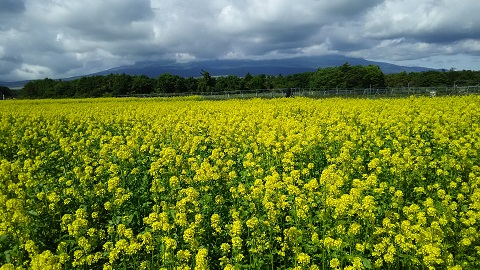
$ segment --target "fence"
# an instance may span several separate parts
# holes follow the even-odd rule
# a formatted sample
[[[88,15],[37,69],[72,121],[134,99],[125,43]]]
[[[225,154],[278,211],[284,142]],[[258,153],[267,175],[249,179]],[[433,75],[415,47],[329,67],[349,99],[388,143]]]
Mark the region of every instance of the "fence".
[[[480,94],[480,85],[474,86],[463,86],[441,87],[413,87],[391,88],[376,88],[354,89],[342,89],[338,88],[334,89],[312,88],[290,88],[268,89],[244,90],[226,91],[204,92],[165,93],[140,94],[128,95],[124,95],[119,97],[137,97],[141,98],[152,97],[162,97],[191,96],[196,95],[208,99],[250,98],[272,98],[290,96],[298,96],[319,98],[326,97],[365,97],[369,98],[384,97],[398,97],[419,96],[446,96]]]

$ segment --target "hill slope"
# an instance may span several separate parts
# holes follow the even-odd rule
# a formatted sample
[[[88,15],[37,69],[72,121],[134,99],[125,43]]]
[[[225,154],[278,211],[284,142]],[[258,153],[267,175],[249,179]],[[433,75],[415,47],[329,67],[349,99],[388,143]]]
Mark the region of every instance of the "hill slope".
[[[380,67],[384,73],[396,73],[404,71],[409,72],[416,72],[430,70],[429,68],[417,67],[406,67],[380,62],[369,61],[361,58],[356,58],[339,55],[324,55],[326,56],[299,57],[280,59],[258,60],[203,60],[184,63],[178,63],[172,60],[138,62],[132,65],[119,67],[92,74],[95,75],[105,75],[113,73],[119,74],[123,73],[131,75],[146,75],[150,77],[156,77],[164,73],[168,73],[185,77],[199,77],[202,69],[208,71],[212,76],[230,75],[243,76],[249,72],[253,75],[265,74],[268,75],[286,75],[317,70],[319,68],[338,66],[342,65],[347,62],[351,65],[376,65]]]

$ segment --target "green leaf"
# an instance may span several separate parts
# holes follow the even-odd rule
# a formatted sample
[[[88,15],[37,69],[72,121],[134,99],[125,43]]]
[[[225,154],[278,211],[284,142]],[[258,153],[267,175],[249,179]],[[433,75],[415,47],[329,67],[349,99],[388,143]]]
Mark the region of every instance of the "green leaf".
[[[362,262],[365,268],[368,269],[372,269],[372,266],[370,260],[367,259],[362,257]]]
[[[29,210],[28,213],[29,214],[32,216],[36,216],[35,217],[39,216],[37,212],[34,210]]]
[[[11,250],[6,251],[4,252],[5,256],[5,260],[7,264],[11,262]]]
[[[0,244],[6,242],[6,241],[8,237],[8,235],[7,234],[4,234],[0,235]]]

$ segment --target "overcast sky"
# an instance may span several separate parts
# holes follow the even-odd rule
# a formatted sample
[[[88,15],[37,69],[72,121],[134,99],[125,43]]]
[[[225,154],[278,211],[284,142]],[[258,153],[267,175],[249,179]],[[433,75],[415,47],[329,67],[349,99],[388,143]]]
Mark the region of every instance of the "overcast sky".
[[[333,53],[402,65],[480,70],[480,0],[266,0],[0,0],[0,80],[7,81],[44,78],[58,78],[86,74],[140,61],[170,58],[185,61],[204,59],[246,58],[250,59],[329,54]]]

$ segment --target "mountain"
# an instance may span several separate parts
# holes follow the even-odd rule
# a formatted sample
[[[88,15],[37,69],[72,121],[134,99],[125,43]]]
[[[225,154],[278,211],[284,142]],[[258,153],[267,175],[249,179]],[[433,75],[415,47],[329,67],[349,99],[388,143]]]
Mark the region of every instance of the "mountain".
[[[366,60],[362,58],[356,58],[339,55],[326,55],[321,56],[299,57],[279,59],[255,60],[202,60],[183,63],[178,63],[173,60],[153,61],[146,61],[138,62],[132,65],[118,67],[93,74],[91,75],[107,75],[113,73],[119,74],[124,73],[130,75],[145,75],[154,78],[164,73],[168,73],[184,77],[199,77],[201,73],[202,69],[207,71],[213,76],[231,75],[242,76],[248,73],[255,75],[263,74],[270,75],[287,75],[317,70],[319,68],[340,66],[347,62],[351,65],[376,65],[380,67],[385,74],[404,72],[419,72],[433,69],[418,67],[408,67],[385,63]]]
[[[25,84],[29,82],[28,80],[24,80],[26,81],[22,81],[6,82],[0,81],[0,86],[4,86],[9,88],[12,89],[21,89]]]
[[[432,69],[421,67],[409,67],[380,62],[371,61],[360,58],[349,57],[341,55],[324,55],[322,56],[307,56],[279,59],[253,60],[230,60],[226,59],[208,60],[202,60],[180,63],[173,60],[149,61],[136,62],[134,65],[122,66],[91,74],[67,78],[62,78],[62,80],[70,80],[86,76],[115,74],[144,75],[155,78],[164,73],[168,73],[184,77],[200,77],[202,70],[208,71],[212,76],[220,76],[233,75],[242,77],[249,73],[253,75],[263,74],[276,76],[280,74],[285,75],[314,71],[320,68],[340,66],[347,62],[351,65],[375,65],[380,67],[385,74],[404,72],[418,72],[427,71]],[[12,89],[22,88],[28,81],[10,82],[0,82],[0,85],[6,86]]]

